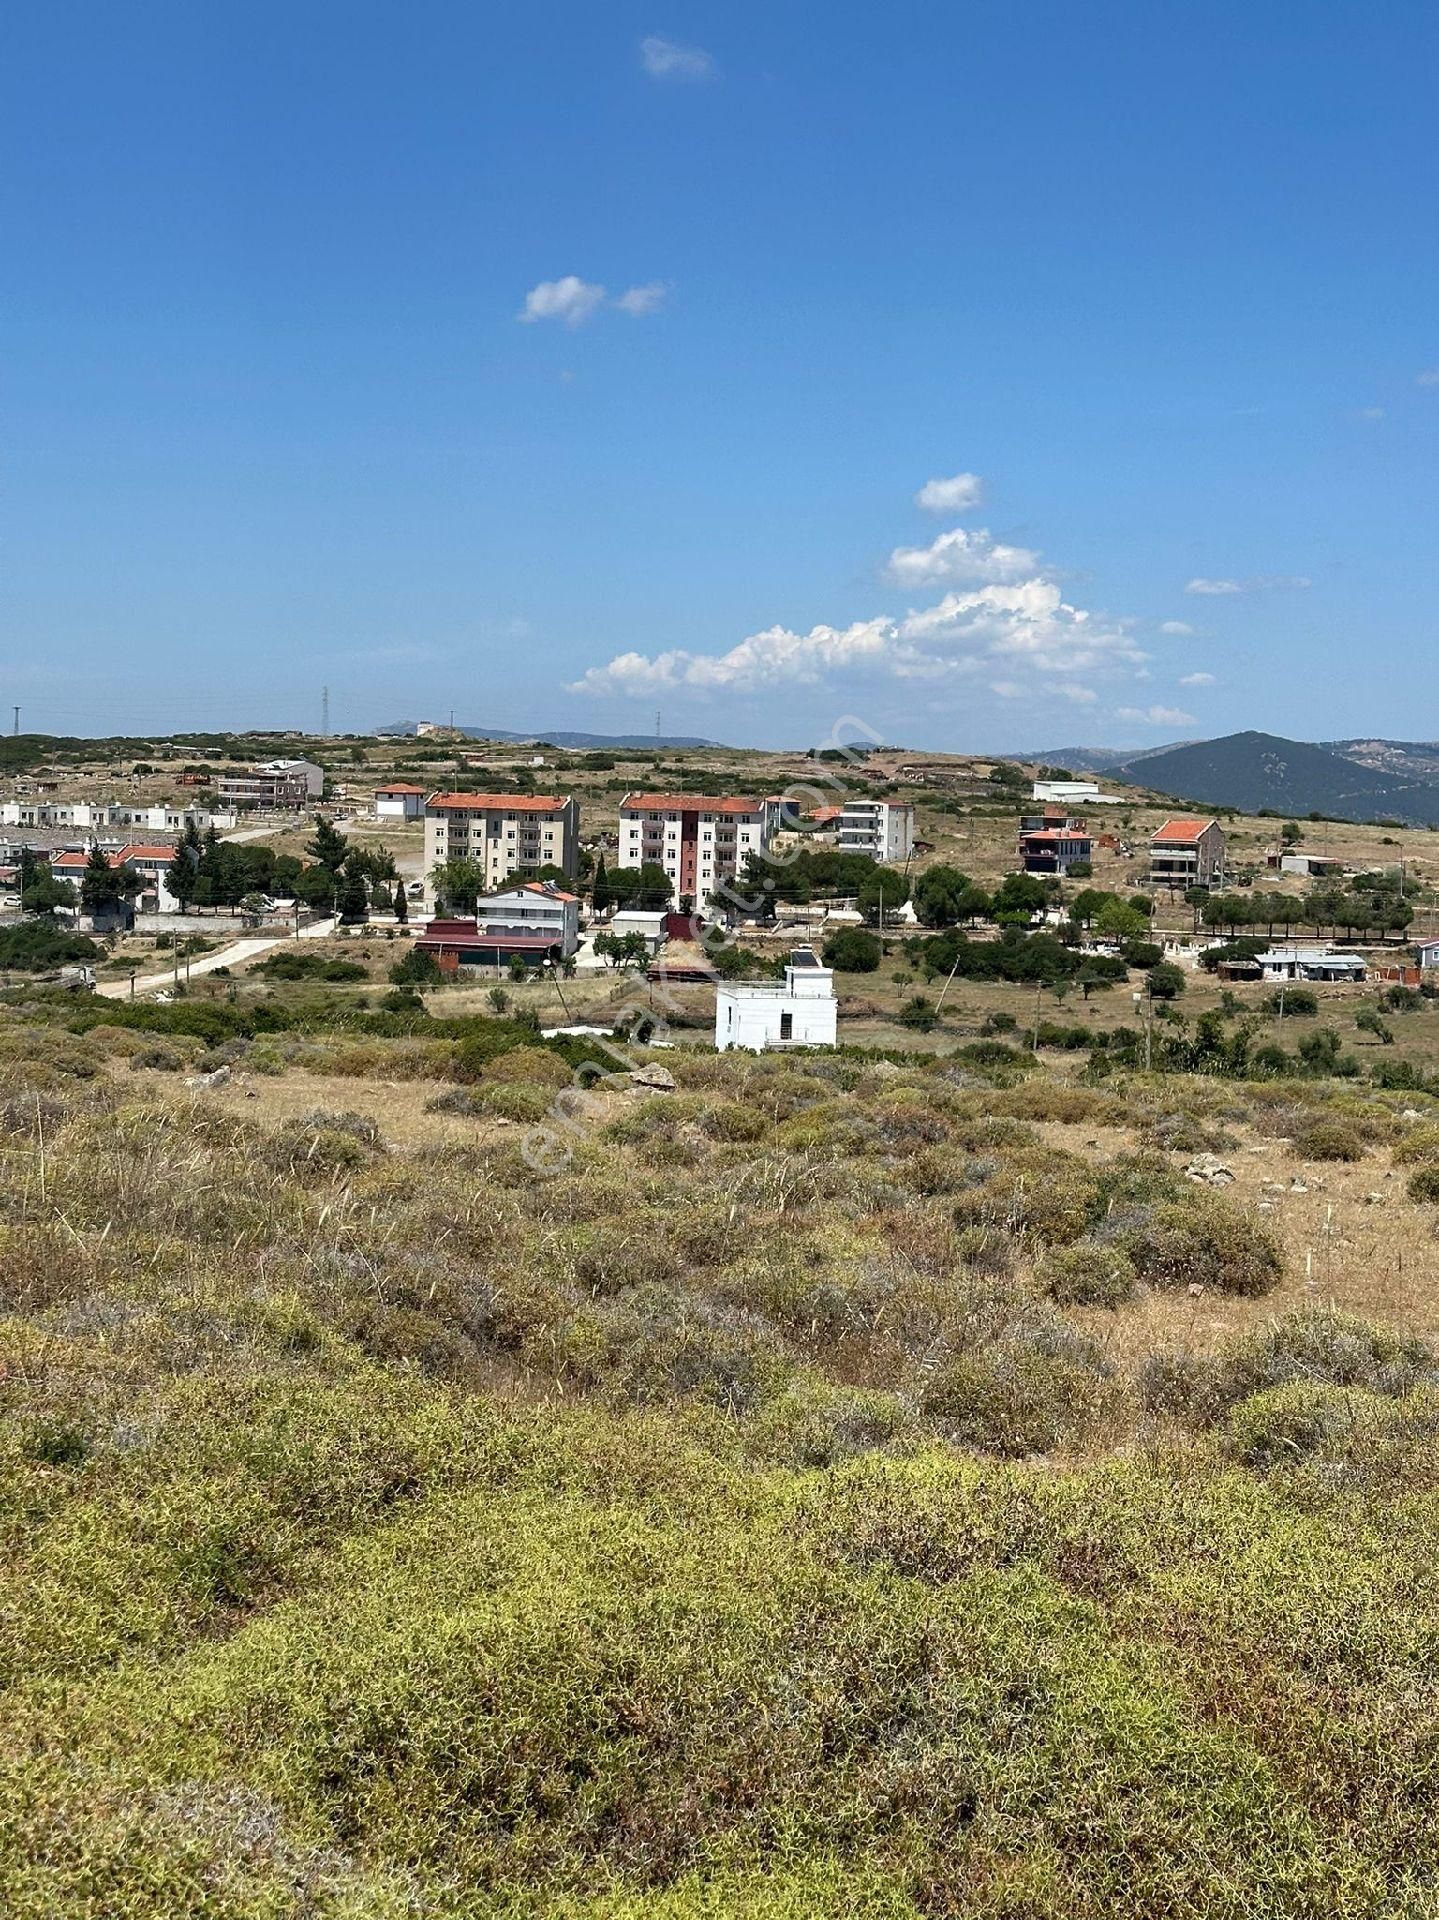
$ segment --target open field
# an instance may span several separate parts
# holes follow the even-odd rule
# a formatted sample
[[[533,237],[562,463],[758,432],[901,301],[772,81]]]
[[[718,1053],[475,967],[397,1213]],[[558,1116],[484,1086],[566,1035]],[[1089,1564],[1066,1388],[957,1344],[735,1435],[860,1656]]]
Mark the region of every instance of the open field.
[[[839,974],[841,1050],[754,1058],[712,1052],[713,986],[662,988],[628,972],[409,987],[390,978],[410,938],[380,925],[303,941],[192,981],[169,1005],[13,991],[0,1004],[0,1685],[0,1906],[19,1920],[401,1920],[652,1920],[1310,1920],[1428,1920],[1439,1908],[1439,1852],[1429,1808],[1439,1706],[1439,1000],[1390,1003],[1383,986],[1315,988],[1316,1011],[1278,1020],[1271,990],[1188,973],[1176,1002],[1135,1005],[1142,974],[1108,987],[923,976],[917,949],[891,935],[877,972]],[[581,791],[587,837],[602,831],[623,786],[700,774],[766,792],[805,772],[802,757],[713,755],[551,770],[481,752],[463,784],[552,779]],[[931,853],[992,884],[1009,867],[1018,805],[997,806],[985,763],[953,760],[914,790]],[[1405,870],[1426,914],[1428,836],[1324,829],[1324,851]],[[612,1023],[635,1007],[664,1016],[671,1044],[648,1052],[541,1038],[547,1026]],[[441,764],[407,745],[335,746],[347,783]],[[1140,797],[1104,819],[1138,844],[1167,809]],[[153,942],[120,942],[109,975],[165,965]],[[1102,854],[1090,885],[1133,891],[1135,863]],[[418,861],[418,830],[345,823]],[[1231,822],[1232,846],[1260,856],[1277,822]],[[770,957],[807,933],[743,936]]]
[[[576,1061],[446,988],[396,1025],[371,986],[239,983],[156,1008],[42,999],[0,1009],[0,1427],[7,1486],[0,1588],[0,1900],[17,1917],[444,1916],[1033,1916],[1428,1916],[1439,1894],[1426,1758],[1439,1734],[1434,1559],[1439,1513],[1439,1098],[1347,1081],[1090,1072],[1084,1055],[968,1052],[958,1030],[927,1056],[718,1057],[698,1045],[635,1058],[670,1070],[668,1093],[614,1077],[572,1096]],[[390,941],[331,942],[382,978]],[[546,1175],[529,1148],[536,1127],[569,1148]],[[980,1025],[990,992],[969,985],[961,1016]]]

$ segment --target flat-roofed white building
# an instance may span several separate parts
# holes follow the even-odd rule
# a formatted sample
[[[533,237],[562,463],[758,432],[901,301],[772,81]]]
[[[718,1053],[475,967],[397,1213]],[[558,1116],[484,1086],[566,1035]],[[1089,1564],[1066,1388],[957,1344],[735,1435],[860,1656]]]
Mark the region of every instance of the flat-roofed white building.
[[[844,803],[838,818],[838,850],[843,853],[862,853],[882,864],[892,864],[906,861],[912,853],[914,836],[914,809],[912,804],[877,800],[849,800]]]
[[[837,1042],[837,1011],[832,970],[822,965],[812,949],[804,947],[793,949],[783,982],[749,983],[722,983],[717,987],[715,1044],[719,1051],[740,1048],[757,1051],[795,1047],[833,1047]]]

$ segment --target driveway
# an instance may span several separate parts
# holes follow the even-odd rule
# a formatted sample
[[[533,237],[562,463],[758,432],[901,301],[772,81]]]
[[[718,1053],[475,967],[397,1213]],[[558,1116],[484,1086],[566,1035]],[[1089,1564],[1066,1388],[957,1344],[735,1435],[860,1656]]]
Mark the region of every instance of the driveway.
[[[215,952],[192,957],[187,965],[189,978],[211,972],[219,968],[241,965],[270,950],[290,943],[294,937],[291,933],[245,938]],[[172,989],[176,978],[174,962],[166,971],[134,978],[133,997],[138,998],[161,990]],[[132,998],[132,982],[128,979],[108,981],[96,986],[96,996],[120,999]],[[301,940],[325,938],[334,932],[336,921],[329,917],[301,929]],[[185,977],[185,961],[180,961],[181,977]]]

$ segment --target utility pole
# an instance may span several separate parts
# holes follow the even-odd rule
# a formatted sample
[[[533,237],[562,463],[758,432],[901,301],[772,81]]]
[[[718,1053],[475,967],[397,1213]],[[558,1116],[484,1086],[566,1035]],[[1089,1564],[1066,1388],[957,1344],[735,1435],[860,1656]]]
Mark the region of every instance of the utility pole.
[[[13,734],[18,737],[20,730],[20,718],[21,708],[19,704],[15,704],[13,708]]]
[[[327,685],[322,688],[322,721],[321,732],[322,738],[329,738],[329,689]]]

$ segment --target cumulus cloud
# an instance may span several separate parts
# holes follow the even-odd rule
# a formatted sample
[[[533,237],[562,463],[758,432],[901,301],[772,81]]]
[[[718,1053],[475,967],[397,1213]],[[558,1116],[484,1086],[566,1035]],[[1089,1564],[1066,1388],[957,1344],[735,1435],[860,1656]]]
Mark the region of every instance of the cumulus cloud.
[[[973,584],[1023,579],[1039,570],[1039,558],[1034,552],[994,541],[987,530],[956,528],[940,535],[927,547],[894,548],[887,569],[890,578],[900,586],[916,586],[946,582]]]
[[[713,56],[701,47],[681,44],[658,35],[645,36],[640,45],[640,60],[646,74],[656,80],[702,81],[717,77],[718,69]]]
[[[1190,624],[1181,620],[1168,620],[1160,623],[1159,630],[1162,634],[1173,637],[1185,637],[1192,636],[1196,630]]]
[[[1071,602],[1034,552],[997,543],[984,531],[953,530],[923,549],[898,549],[890,556],[889,578],[903,585],[948,584],[939,599],[856,621],[847,626],[816,625],[806,630],[774,624],[717,653],[674,647],[651,655],[629,650],[591,668],[567,690],[580,696],[649,698],[671,692],[751,694],[843,676],[872,681],[884,679],[934,688],[986,687],[999,698],[1047,698],[1087,707],[1099,700],[1091,680],[1145,678],[1147,656],[1126,620],[1112,620]]]
[[[1421,371],[1416,377],[1416,384],[1425,388],[1439,387],[1439,366]]]
[[[959,513],[978,506],[982,500],[982,483],[979,475],[965,472],[946,478],[930,478],[915,496],[915,504],[925,511],[937,513]]]
[[[1174,727],[1194,724],[1196,717],[1178,708],[1154,705],[1144,709],[1125,707],[1116,709],[1116,718],[1122,721],[1150,726]]]
[[[1216,685],[1216,677],[1211,673],[1204,671],[1197,671],[1180,677],[1178,684],[1184,687],[1204,687]]]
[[[617,297],[614,304],[617,308],[633,317],[642,317],[657,311],[663,303],[669,291],[666,283],[657,281],[631,287]]]
[[[1221,596],[1260,592],[1308,589],[1312,583],[1308,577],[1296,575],[1262,575],[1240,579],[1195,577],[1186,584],[1184,592],[1198,595]]]
[[[566,690],[576,693],[647,695],[676,688],[753,690],[776,685],[819,681],[827,670],[880,661],[890,647],[894,627],[886,618],[857,622],[843,630],[820,624],[802,634],[777,625],[748,637],[721,655],[704,655],[677,648],[649,658],[634,651],[618,656],[601,668],[592,668]]]
[[[604,301],[606,292],[603,285],[587,282],[572,273],[552,281],[541,281],[526,294],[524,305],[517,318],[526,324],[546,320],[557,320],[571,328],[578,327],[591,317]]]

